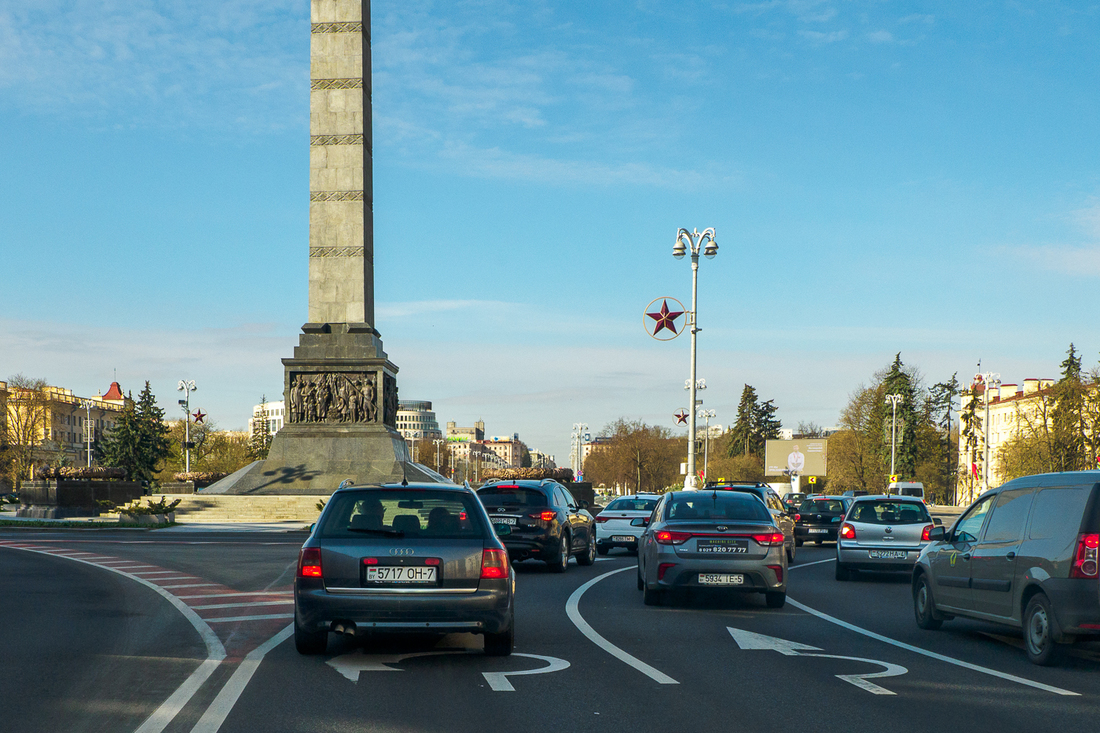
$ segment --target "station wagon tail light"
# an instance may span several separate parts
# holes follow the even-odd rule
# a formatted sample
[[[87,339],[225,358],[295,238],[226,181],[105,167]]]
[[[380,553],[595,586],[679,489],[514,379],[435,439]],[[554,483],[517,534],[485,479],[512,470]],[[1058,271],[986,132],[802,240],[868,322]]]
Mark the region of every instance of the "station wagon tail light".
[[[314,577],[319,578],[323,577],[321,561],[321,552],[320,548],[304,548],[300,551],[299,562],[299,569],[298,573],[299,577]]]
[[[678,532],[663,530],[655,533],[655,538],[658,544],[667,545],[677,545],[682,544],[692,537],[691,532]]]
[[[785,540],[784,534],[780,532],[772,532],[774,533],[762,534],[756,534],[752,535],[752,539],[759,544],[763,546],[770,547],[780,546],[784,544]]]
[[[440,558],[426,558],[424,562],[426,566],[438,566],[442,563]]]
[[[930,524],[923,527],[921,537],[921,541],[926,542],[930,541],[930,533],[934,526]]]
[[[1071,574],[1071,578],[1079,578],[1094,579],[1100,576],[1098,562],[1098,552],[1100,552],[1100,534],[1093,533],[1079,535],[1076,555]]]
[[[507,552],[499,549],[484,549],[483,555],[480,579],[498,579],[507,578],[509,573]]]
[[[855,539],[856,535],[854,527],[850,524],[845,522],[841,526],[839,532],[839,536],[844,539]]]
[[[367,557],[363,559],[363,565],[378,565],[378,557]]]

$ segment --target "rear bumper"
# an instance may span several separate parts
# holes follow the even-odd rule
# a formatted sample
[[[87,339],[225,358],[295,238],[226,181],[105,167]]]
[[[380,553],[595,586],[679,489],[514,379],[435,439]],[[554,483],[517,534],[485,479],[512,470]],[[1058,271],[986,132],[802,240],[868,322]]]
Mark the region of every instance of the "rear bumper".
[[[762,560],[741,561],[706,559],[687,559],[672,555],[659,555],[656,567],[647,569],[647,579],[652,587],[660,589],[689,588],[703,588],[727,591],[752,592],[786,592],[786,565],[781,547],[777,557],[769,557]],[[699,575],[704,573],[739,574],[744,576],[744,583],[740,585],[712,585],[699,583]],[[671,564],[660,580],[656,580],[660,564]],[[782,579],[771,569],[768,564],[782,566]]]
[[[828,526],[826,525],[815,525],[804,526],[796,525],[794,530],[795,538],[802,540],[819,541],[836,541],[838,529],[837,525]]]
[[[1100,636],[1100,600],[1096,580],[1082,579],[1049,579],[1041,585],[1049,599],[1060,629],[1064,635],[1079,636]]]
[[[482,580],[476,592],[459,594],[416,594],[384,593],[359,594],[344,592],[330,592],[321,587],[307,587],[295,582],[295,619],[300,627],[308,631],[328,631],[338,624],[354,624],[357,633],[372,630],[402,632],[454,632],[499,633],[508,629],[512,618],[512,579]]]
[[[596,544],[601,547],[613,548],[618,547],[624,547],[633,549],[637,548],[640,532],[638,528],[621,529],[617,530],[613,529],[607,529],[597,524],[596,527]],[[613,540],[614,537],[629,537],[629,540]]]
[[[837,561],[848,568],[853,569],[906,572],[911,572],[923,548],[915,547],[902,548],[898,547],[872,547],[864,546],[856,547],[848,546],[842,542],[838,542],[837,551]],[[903,558],[872,558],[869,553],[876,550],[895,551],[905,551],[907,555]]]

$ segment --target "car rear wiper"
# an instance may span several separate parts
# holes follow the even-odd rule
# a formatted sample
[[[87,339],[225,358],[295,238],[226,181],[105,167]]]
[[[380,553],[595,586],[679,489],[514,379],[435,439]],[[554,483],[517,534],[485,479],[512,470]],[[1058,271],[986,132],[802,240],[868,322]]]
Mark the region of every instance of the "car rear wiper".
[[[371,534],[376,536],[395,537],[404,537],[405,535],[404,531],[394,530],[362,528],[355,528],[349,527],[348,531],[359,533]]]

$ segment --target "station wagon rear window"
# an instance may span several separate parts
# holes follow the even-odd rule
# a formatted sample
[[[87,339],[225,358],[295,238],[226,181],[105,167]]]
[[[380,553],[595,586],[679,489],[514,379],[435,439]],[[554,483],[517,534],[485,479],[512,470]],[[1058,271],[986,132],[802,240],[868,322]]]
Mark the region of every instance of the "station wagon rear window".
[[[458,492],[402,489],[339,493],[331,499],[319,530],[321,538],[364,538],[379,537],[393,539],[482,539],[490,536],[481,519],[481,511],[472,495]]]
[[[867,501],[857,503],[853,508],[849,521],[871,524],[892,525],[931,523],[931,518],[924,504],[913,502],[881,501]]]

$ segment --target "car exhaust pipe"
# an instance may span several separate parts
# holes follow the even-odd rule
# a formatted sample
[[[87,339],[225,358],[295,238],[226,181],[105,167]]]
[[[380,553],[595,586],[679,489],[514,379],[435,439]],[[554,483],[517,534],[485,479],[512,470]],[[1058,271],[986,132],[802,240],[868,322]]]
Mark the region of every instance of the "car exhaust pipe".
[[[357,632],[357,629],[355,624],[351,622],[336,623],[331,629],[335,633],[350,636],[355,636]]]

